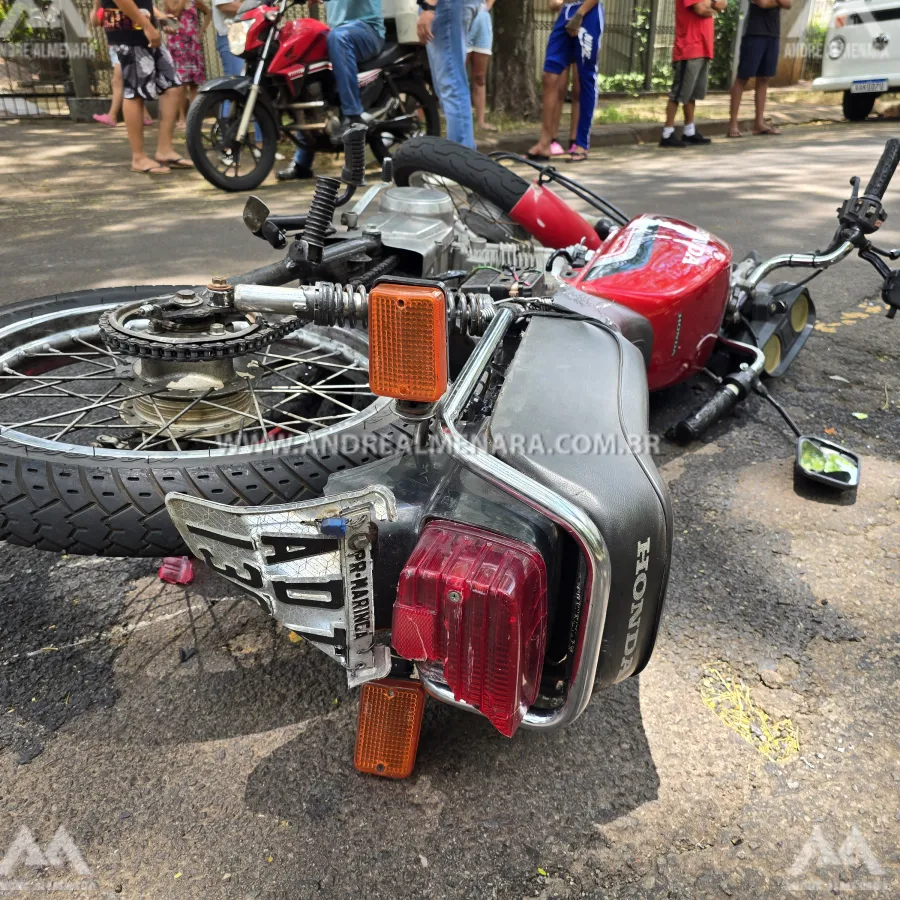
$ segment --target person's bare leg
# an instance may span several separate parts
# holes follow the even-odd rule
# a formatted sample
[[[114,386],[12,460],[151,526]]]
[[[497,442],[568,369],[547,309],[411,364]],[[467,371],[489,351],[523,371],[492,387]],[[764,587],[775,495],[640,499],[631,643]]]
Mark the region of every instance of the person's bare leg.
[[[678,108],[678,103],[670,99],[667,101],[665,127],[670,128],[674,128],[676,115]]]
[[[137,98],[123,100],[123,114],[132,155],[132,170],[140,171],[152,170],[156,173],[164,174],[171,170],[166,167],[160,165],[145,153],[143,132],[144,126],[144,104],[142,99]]]
[[[486,100],[486,77],[490,56],[486,54],[474,52],[469,55],[471,63],[472,97],[473,106],[476,116],[476,122],[479,129],[490,131],[497,131],[496,127],[485,122]]]
[[[571,68],[572,76],[571,99],[570,127],[569,134],[569,146],[575,143],[578,127],[580,111],[579,107],[580,101],[580,83],[577,68],[573,65]]]
[[[738,121],[739,112],[742,95],[747,85],[748,79],[736,78],[731,90],[730,115],[729,131],[728,132],[729,137],[741,137]]]
[[[162,163],[175,160],[180,157],[173,145],[173,135],[176,118],[184,90],[183,86],[167,89],[159,98],[159,127],[156,157]]]
[[[684,104],[683,108],[684,114],[684,124],[689,125],[693,124],[695,112],[695,101],[691,101]],[[674,123],[674,116],[673,121]]]
[[[769,77],[757,77],[756,81],[755,96],[755,111],[756,115],[753,129],[755,134],[780,134],[780,130],[773,126],[769,125],[765,122],[765,110],[769,81]]]
[[[530,154],[549,156],[551,152],[551,144],[557,135],[561,114],[562,104],[560,100],[560,81],[564,75],[544,72],[543,77],[542,126],[540,140],[529,150]]]
[[[113,68],[112,83],[112,96],[108,115],[112,122],[116,123],[122,110],[123,96],[123,81],[121,65],[117,63]]]
[[[180,94],[177,113],[176,128],[183,130],[186,125],[186,112],[189,101],[188,96],[190,85],[184,85],[180,90]]]

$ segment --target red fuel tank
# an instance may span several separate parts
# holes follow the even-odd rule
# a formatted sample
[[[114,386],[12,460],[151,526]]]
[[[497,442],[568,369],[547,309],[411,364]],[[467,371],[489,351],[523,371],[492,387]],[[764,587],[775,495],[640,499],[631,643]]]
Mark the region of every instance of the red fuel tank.
[[[289,74],[301,63],[307,65],[328,59],[326,36],[329,30],[328,26],[312,18],[300,18],[284,23],[278,37],[279,46],[268,67],[268,75]]]
[[[598,252],[572,283],[581,290],[622,304],[646,317],[653,326],[653,349],[648,374],[649,389],[656,390],[680,382],[703,368],[714,346],[729,294],[732,251],[729,246],[697,227],[675,219],[645,214],[634,219],[604,242]]]

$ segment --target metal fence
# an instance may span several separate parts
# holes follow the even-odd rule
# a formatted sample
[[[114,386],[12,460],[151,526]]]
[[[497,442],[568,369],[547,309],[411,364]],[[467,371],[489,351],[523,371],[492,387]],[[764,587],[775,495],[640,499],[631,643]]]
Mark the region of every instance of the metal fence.
[[[645,74],[648,69],[648,53],[652,36],[653,44],[651,70],[668,64],[674,39],[674,0],[604,0],[604,28],[598,63],[601,90],[615,90],[616,81],[621,81],[624,90],[640,86],[623,80],[623,76]],[[541,77],[547,41],[558,14],[551,11],[549,0],[535,0],[535,29],[533,34],[537,79]],[[654,13],[656,18],[655,29],[650,26]]]
[[[111,74],[105,34],[90,16],[93,0],[42,0],[0,0],[0,118],[68,114],[67,98],[88,90],[90,96],[105,97],[111,93]],[[633,92],[666,88],[674,38],[675,4],[678,0],[604,0],[605,27],[598,64],[598,88],[601,93]],[[807,49],[795,76],[805,80],[816,76],[821,65],[821,47],[834,0],[807,0],[810,11],[796,35],[787,35],[784,46],[801,41]],[[549,0],[535,0],[534,50],[536,80],[540,80],[548,38],[558,14],[551,11]],[[207,79],[221,75],[221,64],[215,48],[215,31],[210,27],[204,32],[203,43]],[[60,10],[52,27],[34,27],[29,10]],[[53,52],[54,48],[71,46],[74,36],[84,55],[72,60]],[[288,16],[311,15],[321,17],[321,5],[295,6]],[[82,37],[72,34],[74,15],[66,15],[67,9],[82,21]],[[20,20],[11,27],[6,17],[14,15]],[[524,0],[504,0],[504,2],[528,2]]]
[[[54,17],[42,18],[40,8],[10,0],[0,0],[0,119],[16,116],[53,115],[68,113],[66,98],[73,93],[69,61],[59,48],[66,44],[65,23]]]

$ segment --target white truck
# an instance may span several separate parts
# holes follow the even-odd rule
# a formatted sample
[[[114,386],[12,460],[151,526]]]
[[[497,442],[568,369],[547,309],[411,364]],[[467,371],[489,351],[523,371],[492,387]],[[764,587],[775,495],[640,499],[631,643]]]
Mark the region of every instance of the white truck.
[[[864,120],[871,112],[877,97],[890,91],[900,89],[900,0],[848,0],[836,3],[826,37],[821,76],[813,81],[813,88],[825,91],[843,91],[843,111],[846,118],[853,121]]]

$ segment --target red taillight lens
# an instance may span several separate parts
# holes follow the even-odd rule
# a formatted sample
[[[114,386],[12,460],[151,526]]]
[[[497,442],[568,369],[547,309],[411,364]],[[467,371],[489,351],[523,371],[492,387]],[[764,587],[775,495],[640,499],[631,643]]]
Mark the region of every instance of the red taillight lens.
[[[408,659],[442,662],[446,681],[456,698],[478,708],[501,733],[511,737],[538,693],[546,640],[547,571],[542,555],[531,546],[477,528],[444,521],[429,522],[401,575],[393,615],[392,643],[399,654]]]

